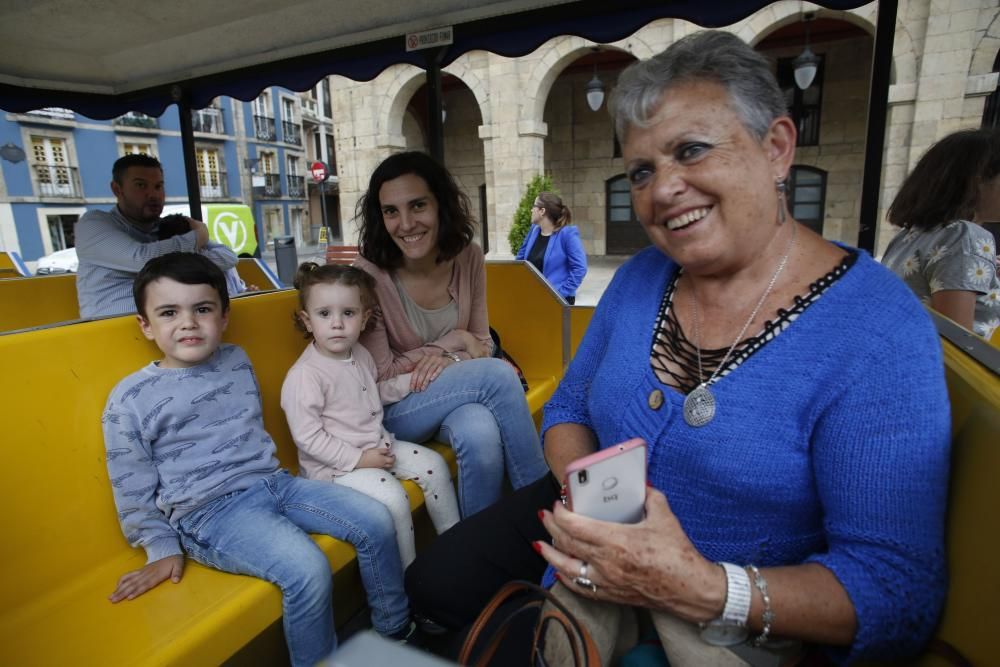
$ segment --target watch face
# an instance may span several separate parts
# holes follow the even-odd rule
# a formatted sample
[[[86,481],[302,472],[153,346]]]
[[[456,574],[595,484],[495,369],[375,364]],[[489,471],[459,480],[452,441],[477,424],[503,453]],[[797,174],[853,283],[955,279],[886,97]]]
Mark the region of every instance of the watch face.
[[[749,634],[746,626],[739,624],[722,622],[724,621],[715,620],[703,626],[700,632],[701,639],[708,644],[716,646],[732,646],[745,642]]]

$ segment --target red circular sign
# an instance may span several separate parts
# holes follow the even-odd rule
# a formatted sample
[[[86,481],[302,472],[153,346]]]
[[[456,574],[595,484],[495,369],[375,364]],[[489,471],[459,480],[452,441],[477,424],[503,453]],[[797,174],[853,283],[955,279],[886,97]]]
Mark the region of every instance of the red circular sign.
[[[329,178],[329,168],[323,161],[315,161],[310,166],[311,173],[313,180],[317,183],[321,183],[325,181]]]

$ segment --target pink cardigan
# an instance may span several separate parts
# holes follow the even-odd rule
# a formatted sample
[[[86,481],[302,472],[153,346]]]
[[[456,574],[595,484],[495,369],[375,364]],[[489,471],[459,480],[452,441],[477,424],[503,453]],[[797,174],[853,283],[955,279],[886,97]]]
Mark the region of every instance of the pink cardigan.
[[[363,346],[355,344],[352,349],[352,360],[342,361],[323,356],[311,341],[287,374],[281,389],[281,402],[291,434],[298,450],[300,474],[305,478],[329,480],[355,469],[363,451],[386,444],[395,445],[394,437],[382,425],[382,405],[402,400],[409,392],[410,376],[402,375],[385,382],[375,382],[375,362]]]
[[[376,279],[376,294],[379,304],[368,328],[361,336],[361,342],[375,359],[380,380],[410,372],[420,358],[427,354],[440,355],[443,351],[454,352],[463,358],[469,358],[461,338],[451,332],[425,346],[410,325],[391,274],[361,257],[353,263]],[[455,258],[448,291],[458,308],[457,329],[464,329],[492,347],[492,340],[490,336],[486,298],[486,278],[484,257],[479,245],[471,244]]]

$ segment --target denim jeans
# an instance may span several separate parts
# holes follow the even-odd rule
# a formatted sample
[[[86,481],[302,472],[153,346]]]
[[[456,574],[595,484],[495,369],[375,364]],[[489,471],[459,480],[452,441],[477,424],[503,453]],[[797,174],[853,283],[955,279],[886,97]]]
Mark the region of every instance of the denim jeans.
[[[336,646],[332,607],[332,575],[328,559],[306,533],[326,534],[349,542],[355,547],[374,627],[384,635],[398,632],[409,624],[408,600],[403,590],[401,565],[392,520],[386,508],[379,501],[340,485],[295,477],[283,470],[267,476],[244,491],[229,493],[184,516],[177,525],[182,545],[191,557],[206,565],[223,571],[254,576],[275,583],[282,591],[283,623],[292,665],[311,665],[328,655]]]
[[[460,507],[465,518],[495,503],[501,496],[505,466],[512,486],[516,489],[532,483],[548,472],[538,435],[516,373],[506,362],[491,358],[480,358],[450,365],[423,392],[413,392],[401,401],[384,408],[384,426],[402,440],[422,442],[435,437],[451,445],[456,454],[459,471],[458,486]]]

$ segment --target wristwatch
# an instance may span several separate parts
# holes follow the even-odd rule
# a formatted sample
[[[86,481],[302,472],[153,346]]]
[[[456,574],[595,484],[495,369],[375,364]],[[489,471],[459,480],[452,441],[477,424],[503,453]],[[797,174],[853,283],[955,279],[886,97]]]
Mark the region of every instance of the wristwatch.
[[[442,352],[442,356],[446,357],[457,363],[463,361],[456,353],[448,351]]]
[[[745,642],[749,634],[747,624],[749,616],[752,592],[749,577],[744,569],[731,563],[717,563],[724,569],[727,579],[727,593],[725,607],[721,616],[701,625],[700,637],[703,641],[713,646],[732,646]]]

